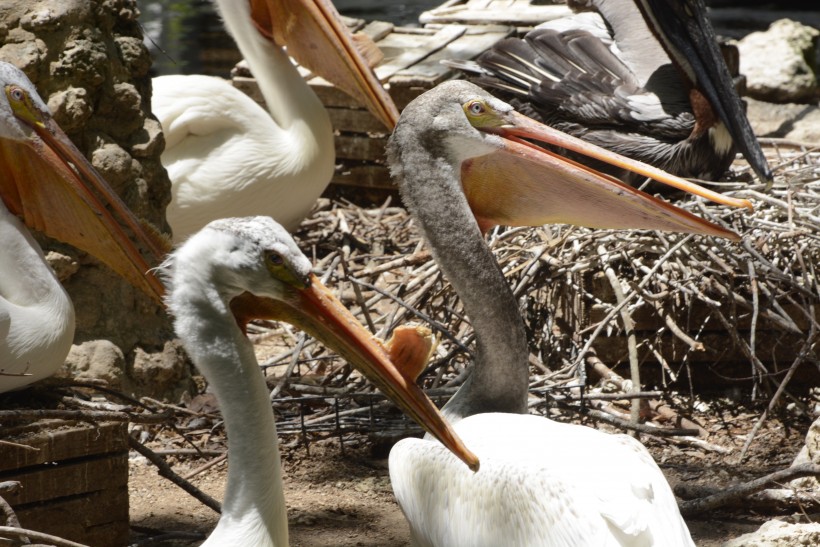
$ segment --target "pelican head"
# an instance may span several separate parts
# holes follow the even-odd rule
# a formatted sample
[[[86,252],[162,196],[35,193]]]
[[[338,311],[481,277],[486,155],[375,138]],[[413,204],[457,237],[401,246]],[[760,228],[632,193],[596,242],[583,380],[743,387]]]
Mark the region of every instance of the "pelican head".
[[[113,191],[53,120],[44,101],[40,97],[32,83],[21,70],[11,64],[0,61],[0,197],[10,212],[22,218],[26,225],[51,237],[70,244],[94,256],[158,301],[163,293],[161,283],[146,273],[162,254],[163,243],[157,236],[145,231],[142,224]]]
[[[737,234],[628,186],[613,178],[559,156],[531,142],[536,141],[554,145],[642,175],[724,204],[751,208],[750,202],[722,196],[647,165],[623,157],[560,132],[518,113],[509,105],[493,97],[479,87],[465,81],[450,81],[442,84],[417,98],[406,107],[389,142],[387,151],[393,174],[400,182],[420,178],[403,176],[406,169],[450,169],[454,176],[438,178],[460,186],[479,227],[483,232],[495,225],[540,225],[548,223],[565,223],[600,228],[654,229],[711,235],[737,239]],[[418,195],[424,202],[437,199],[433,192],[410,192],[402,185],[402,193],[411,203]],[[415,212],[420,213],[424,205],[418,204]]]
[[[168,308],[176,316],[176,329],[181,338],[186,339],[185,329],[201,328],[199,321],[188,321],[185,314],[199,313],[202,307],[191,308],[190,302],[211,302],[230,307],[241,327],[252,317],[288,322],[309,333],[357,367],[384,393],[473,469],[478,469],[478,460],[466,449],[410,375],[394,366],[384,345],[364,328],[311,271],[311,265],[286,230],[268,216],[217,220],[210,223],[170,256],[162,269],[168,273]],[[210,294],[208,287],[217,289],[220,294]],[[186,264],[187,268],[175,268],[180,263]]]

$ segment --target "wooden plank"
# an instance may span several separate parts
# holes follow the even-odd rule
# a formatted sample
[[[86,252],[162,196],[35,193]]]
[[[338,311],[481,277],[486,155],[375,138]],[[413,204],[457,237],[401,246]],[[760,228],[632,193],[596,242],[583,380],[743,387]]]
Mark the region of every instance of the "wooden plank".
[[[366,24],[366,20],[359,18],[354,18],[342,15],[340,15],[341,21],[347,28],[351,33],[359,32]]]
[[[383,21],[371,21],[360,31],[362,32],[375,42],[380,41],[394,30],[395,24]]]
[[[414,64],[431,55],[465,33],[467,29],[461,25],[451,25],[437,30],[433,36],[424,36],[424,40],[413,34],[403,34],[398,31],[390,34],[377,44],[385,55],[385,61],[375,68],[375,72],[381,81],[387,81],[393,74]],[[416,38],[412,41],[415,45],[407,42],[407,38],[412,37]],[[399,43],[400,39],[405,43]]]
[[[232,85],[247,95],[265,109],[267,110],[266,104],[255,78],[248,76],[241,76],[237,75],[232,77]]]
[[[20,469],[45,463],[96,455],[128,452],[127,434],[127,425],[123,423],[81,424],[71,427],[49,428],[47,421],[43,421],[41,431],[24,436],[4,439],[23,446],[3,445],[0,460],[0,477],[7,475],[9,471],[16,471]]]
[[[340,135],[335,138],[336,152],[337,158],[342,159],[383,162],[386,161],[384,151],[387,141],[387,136],[381,137],[369,137],[366,135]]]
[[[346,186],[353,186],[365,188],[386,189],[395,190],[396,186],[390,177],[389,170],[385,165],[370,164],[351,165],[343,163],[337,169],[331,183]]]
[[[15,493],[6,495],[5,499],[13,506],[44,502],[57,498],[81,495],[121,487],[127,487],[128,477],[128,452],[121,454],[67,462],[55,462],[54,464],[41,466],[14,473],[5,473],[1,480],[14,480],[22,483],[22,488]]]
[[[514,28],[506,26],[493,25],[475,28],[449,43],[443,48],[420,62],[398,72],[390,81],[391,87],[402,86],[423,86],[429,89],[447,79],[457,76],[458,71],[442,64],[441,60],[468,60],[474,58],[491,47],[499,41],[513,34]]]
[[[344,133],[358,133],[362,134],[362,138],[367,138],[369,133],[376,134],[387,135],[389,132],[380,121],[367,110],[363,109],[343,108],[328,107],[327,109],[333,126],[337,131]]]
[[[39,531],[80,543],[97,547],[121,547],[128,544],[130,534],[129,521],[129,504],[127,484],[115,489],[91,493],[84,496],[67,498],[45,503],[14,508],[22,527]]]
[[[435,23],[449,23],[478,25],[492,23],[508,24],[523,27],[532,27],[544,22],[566,16],[572,13],[567,6],[562,4],[550,5],[536,5],[527,0],[459,0],[445,3],[444,5],[422,13],[419,18],[420,22],[424,24]]]
[[[414,28],[394,27],[388,23],[375,22],[363,29],[376,40],[377,45],[385,55],[385,60],[374,70],[381,82],[388,82],[385,86],[400,109],[421,92],[412,93],[409,97],[406,89],[393,96],[389,82],[393,75],[432,55],[463,35],[477,32],[461,25],[444,25],[432,30]],[[322,78],[315,76],[299,66],[300,71],[326,108],[341,108],[362,109],[361,104]],[[238,70],[233,77],[233,85],[245,93],[264,108],[266,108],[263,97],[255,80],[246,72]],[[367,123],[362,131],[368,131],[371,124]],[[376,131],[384,130],[380,126]]]
[[[391,85],[390,92],[391,97],[400,111],[401,111],[414,99],[431,88],[421,84],[414,84],[411,82],[401,82],[400,86],[398,81],[396,86]]]

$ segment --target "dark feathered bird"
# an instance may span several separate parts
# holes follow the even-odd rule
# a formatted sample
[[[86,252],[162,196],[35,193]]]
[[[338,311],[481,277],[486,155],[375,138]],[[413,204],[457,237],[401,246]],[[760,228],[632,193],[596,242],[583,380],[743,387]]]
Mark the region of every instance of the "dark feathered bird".
[[[506,100],[526,114],[573,135],[681,176],[715,181],[725,173],[739,149],[762,181],[771,182],[771,171],[753,133],[707,17],[703,0],[568,0],[575,15],[543,24],[522,38],[510,38],[500,42],[471,63],[453,63],[472,76],[473,81]]]

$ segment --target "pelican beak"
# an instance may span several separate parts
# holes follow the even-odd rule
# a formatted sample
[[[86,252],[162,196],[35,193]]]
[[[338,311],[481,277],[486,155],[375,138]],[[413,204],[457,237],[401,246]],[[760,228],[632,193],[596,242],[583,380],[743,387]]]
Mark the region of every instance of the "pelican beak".
[[[508,111],[470,121],[476,129],[496,136],[497,151],[462,162],[462,183],[465,194],[481,230],[485,231],[495,225],[536,226],[551,223],[565,223],[596,228],[629,229],[652,229],[717,236],[736,240],[740,237],[733,232],[629,186],[612,177],[567,159],[523,139],[530,139],[570,150],[643,175],[711,200],[728,205],[753,208],[749,201],[725,197],[648,165],[624,157],[553,129],[514,111]],[[464,107],[469,118],[468,103]]]
[[[750,125],[743,105],[736,91],[724,58],[719,49],[714,31],[708,19],[702,0],[681,2],[673,2],[657,0],[638,0],[637,4],[647,22],[659,41],[693,85],[693,91],[699,91],[705,96],[715,113],[727,127],[735,144],[747,159],[759,178],[769,184],[773,177],[767,161]]]
[[[26,225],[53,238],[72,245],[96,257],[135,286],[160,302],[164,293],[162,284],[148,270],[158,263],[166,245],[158,234],[148,231],[50,117],[36,108],[29,108],[19,119],[34,131],[31,137],[25,140],[0,139],[0,197],[12,213],[20,217]]]
[[[380,59],[381,53],[372,41],[364,35],[352,36],[330,0],[250,0],[254,23],[261,34],[281,46],[286,46],[288,52],[299,64],[325,79],[361,103],[389,129],[395,128],[399,115],[398,109],[371,69],[371,60]]]
[[[409,372],[398,368],[391,360],[387,348],[374,336],[367,331],[361,324],[315,276],[311,275],[303,288],[286,283],[285,294],[276,300],[256,297],[247,292],[231,301],[231,308],[241,326],[251,318],[284,321],[296,326],[313,336],[340,355],[359,370],[389,398],[473,470],[477,472],[479,465],[477,457],[466,448],[432,402],[416,384],[414,376],[418,365],[417,358],[411,358],[407,363],[416,370]]]

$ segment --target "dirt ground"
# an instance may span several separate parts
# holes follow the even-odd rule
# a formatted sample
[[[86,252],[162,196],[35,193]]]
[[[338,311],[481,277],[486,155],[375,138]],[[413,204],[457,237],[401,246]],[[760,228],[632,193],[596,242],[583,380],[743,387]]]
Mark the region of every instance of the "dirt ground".
[[[390,489],[385,450],[378,454],[367,438],[357,436],[345,440],[343,452],[336,437],[310,443],[309,452],[296,439],[284,439],[283,454],[285,493],[288,506],[291,542],[294,547],[344,546],[371,547],[401,547],[409,545],[409,531]],[[709,402],[710,423],[701,424],[712,432],[708,442],[733,450],[727,455],[644,437],[644,441],[674,487],[678,483],[698,484],[722,487],[742,482],[788,466],[801,447],[810,419],[792,414],[767,420],[758,434],[747,459],[741,464],[736,463],[746,434],[759,416],[760,406],[724,399]],[[142,458],[132,458],[130,482],[131,524],[140,545],[185,546],[198,545],[217,522],[218,516],[176,486],[158,476],[155,468]],[[711,512],[706,518],[687,521],[698,546],[711,547],[755,529],[772,516],[757,514],[749,509]],[[191,479],[193,483],[217,499],[221,499],[227,468],[224,461]],[[183,475],[203,464],[205,460],[177,459],[173,467]],[[186,539],[158,540],[148,538],[161,532],[199,533]]]

